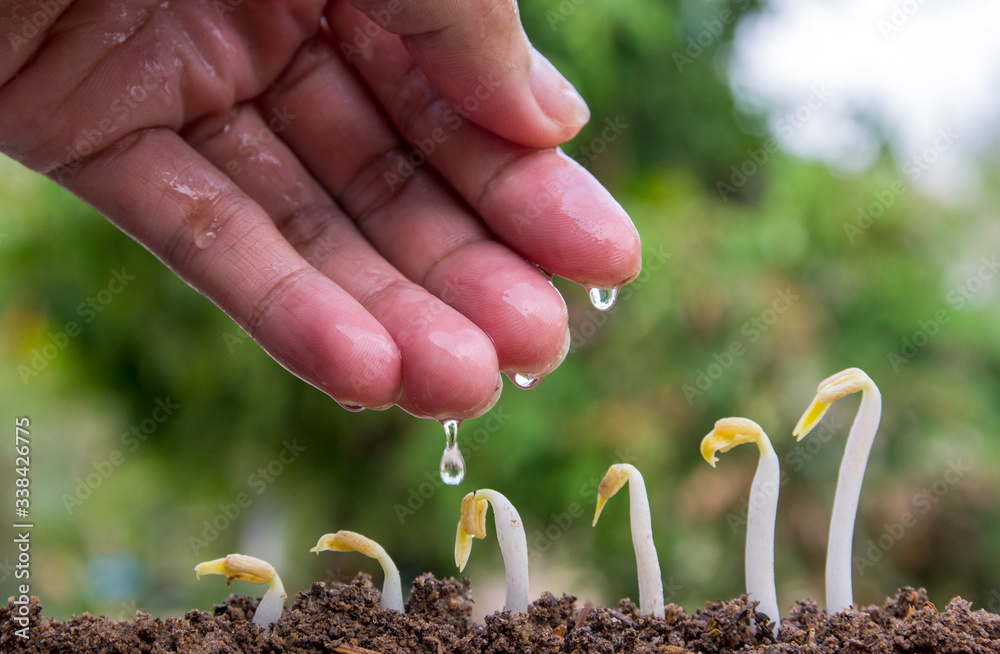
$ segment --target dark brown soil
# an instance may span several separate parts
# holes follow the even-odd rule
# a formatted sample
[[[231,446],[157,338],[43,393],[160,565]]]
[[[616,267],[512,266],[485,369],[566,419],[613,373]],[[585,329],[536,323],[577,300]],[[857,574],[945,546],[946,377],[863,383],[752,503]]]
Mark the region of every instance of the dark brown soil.
[[[710,603],[689,617],[679,606],[667,605],[665,619],[640,616],[634,603],[624,599],[616,609],[576,605],[575,597],[545,594],[523,614],[495,613],[479,625],[472,623],[468,581],[439,581],[429,574],[415,580],[405,615],[380,609],[380,592],[362,574],[350,584],[329,589],[319,582],[300,594],[269,634],[250,622],[257,600],[244,596],[232,596],[212,613],[194,610],[181,618],[158,619],[137,611],[134,622],[82,615],[65,622],[42,618],[37,598],[31,598],[29,639],[17,637],[13,600],[0,610],[0,652],[124,652],[270,653],[335,652],[344,654],[445,653],[601,652],[721,653],[736,652],[780,654],[796,652],[824,653],[1000,653],[1000,616],[982,610],[973,612],[967,602],[957,597],[941,612],[930,603],[924,591],[905,588],[881,605],[829,616],[812,601],[799,602],[784,621],[778,637],[745,596],[730,601]]]

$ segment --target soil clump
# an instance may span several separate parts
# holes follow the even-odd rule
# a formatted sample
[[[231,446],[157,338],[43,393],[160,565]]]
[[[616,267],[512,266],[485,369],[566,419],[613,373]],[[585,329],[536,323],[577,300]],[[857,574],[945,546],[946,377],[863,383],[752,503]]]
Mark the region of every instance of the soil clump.
[[[640,615],[635,604],[623,599],[616,609],[579,604],[574,596],[544,594],[523,615],[499,612],[487,617],[484,624],[473,624],[469,581],[438,580],[428,573],[414,581],[405,614],[380,609],[380,594],[366,575],[359,575],[352,583],[328,588],[320,582],[300,594],[269,632],[251,623],[258,599],[234,594],[211,613],[194,609],[182,617],[156,618],[138,611],[133,622],[83,614],[64,621],[44,619],[37,597],[30,600],[27,639],[17,636],[19,608],[11,599],[0,611],[0,651],[32,653],[134,653],[189,652],[199,654],[248,653],[429,654],[612,653],[622,652],[679,654],[690,652],[716,653],[819,654],[871,652],[876,653],[1000,653],[1000,616],[981,610],[973,611],[969,602],[955,597],[942,612],[929,602],[925,591],[905,587],[883,603],[830,616],[809,599],[796,604],[782,623],[779,635],[746,597],[709,603],[689,616],[681,607],[668,604],[664,620]]]

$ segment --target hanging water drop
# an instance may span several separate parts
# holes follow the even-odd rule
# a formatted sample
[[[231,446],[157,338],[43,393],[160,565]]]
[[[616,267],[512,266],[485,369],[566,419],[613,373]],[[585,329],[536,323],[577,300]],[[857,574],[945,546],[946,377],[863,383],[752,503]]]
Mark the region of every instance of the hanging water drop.
[[[218,235],[217,231],[219,226],[217,221],[213,220],[208,227],[204,229],[196,228],[194,238],[196,246],[200,249],[206,249],[214,243]]]
[[[536,386],[541,380],[541,378],[534,378],[516,373],[513,378],[514,383],[519,387],[523,389],[530,389]]]
[[[442,422],[446,438],[446,445],[440,463],[440,473],[442,481],[449,485],[457,485],[463,480],[465,473],[465,464],[464,459],[458,447],[457,440],[459,421],[453,419]]]
[[[598,311],[607,311],[613,307],[617,298],[618,289],[614,288],[610,289],[590,288],[588,292],[591,303]]]

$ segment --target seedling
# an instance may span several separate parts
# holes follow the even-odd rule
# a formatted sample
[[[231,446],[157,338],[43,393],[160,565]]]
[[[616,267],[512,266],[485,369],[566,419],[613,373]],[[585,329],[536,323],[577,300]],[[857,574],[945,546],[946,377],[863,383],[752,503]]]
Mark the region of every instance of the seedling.
[[[775,633],[780,629],[780,616],[776,595],[774,568],[774,537],[777,505],[780,485],[779,461],[766,434],[758,424],[745,418],[726,418],[717,421],[712,431],[701,442],[701,454],[714,469],[718,460],[715,455],[717,451],[725,452],[742,443],[756,442],[760,452],[760,457],[750,492],[747,522],[747,534],[745,550],[745,573],[747,593],[750,599],[758,601],[759,610],[775,622]]]
[[[358,552],[376,560],[380,563],[384,572],[384,580],[381,603],[382,608],[402,612],[404,611],[400,576],[397,568],[392,560],[381,546],[374,541],[352,531],[341,530],[337,532],[324,535],[310,551],[318,553],[323,551]]]
[[[486,539],[486,516],[489,503],[493,506],[497,538],[504,562],[506,577],[506,593],[505,610],[515,613],[526,613],[528,601],[528,557],[526,539],[522,522],[516,509],[502,494],[490,489],[482,489],[466,495],[462,500],[460,521],[458,525],[455,548],[455,560],[460,572],[464,569],[471,551],[473,538]]]
[[[613,464],[609,469],[599,486],[597,504],[592,526],[596,525],[606,502],[613,496],[628,482],[630,499],[630,518],[632,539],[636,557],[641,613],[663,618],[665,614],[662,579],[657,555],[653,541],[649,504],[642,474],[631,464]]]
[[[863,479],[871,447],[879,425],[881,413],[881,397],[879,389],[865,372],[857,368],[849,368],[826,379],[819,384],[817,395],[794,429],[793,434],[799,441],[817,425],[832,403],[846,395],[861,391],[862,399],[848,438],[840,468],[830,523],[826,569],[826,600],[828,613],[836,613],[849,609],[853,604],[851,559],[854,528]]]
[[[257,584],[268,584],[269,588],[260,601],[251,622],[267,629],[280,618],[284,607],[284,601],[287,597],[281,581],[274,568],[269,563],[257,558],[240,554],[231,554],[226,557],[201,563],[195,567],[196,579],[205,574],[219,574],[227,576],[227,586],[235,579]]]

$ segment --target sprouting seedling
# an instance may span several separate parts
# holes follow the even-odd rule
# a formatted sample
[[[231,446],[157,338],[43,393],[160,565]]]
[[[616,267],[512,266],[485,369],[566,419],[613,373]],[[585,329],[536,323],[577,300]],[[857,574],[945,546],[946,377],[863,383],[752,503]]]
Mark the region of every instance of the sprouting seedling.
[[[227,586],[235,579],[257,584],[268,584],[269,588],[262,598],[251,621],[267,629],[280,618],[284,607],[284,601],[287,597],[282,583],[273,566],[263,560],[250,556],[239,554],[231,554],[226,557],[198,564],[195,568],[197,578],[205,574],[219,574],[227,576]]]
[[[630,490],[630,520],[633,545],[636,557],[640,598],[640,609],[643,614],[650,614],[662,619],[665,614],[662,579],[657,555],[653,541],[649,503],[642,475],[633,465],[621,463],[611,465],[599,487],[597,504],[592,526],[596,525],[606,502],[613,496],[628,482]]]
[[[826,597],[827,609],[831,614],[847,610],[853,605],[851,559],[854,528],[864,474],[871,447],[879,425],[881,414],[881,396],[878,388],[865,372],[857,368],[848,368],[820,382],[816,396],[795,427],[793,434],[799,441],[815,427],[833,402],[849,394],[862,391],[862,399],[848,438],[840,468],[829,530],[826,570]]]
[[[384,549],[376,542],[355,532],[342,530],[337,532],[324,535],[310,551],[318,553],[322,551],[357,552],[377,560],[381,565],[385,576],[382,592],[381,607],[385,609],[404,612],[400,575],[396,566]]]
[[[775,621],[775,633],[780,629],[780,615],[776,595],[774,567],[774,536],[780,481],[779,461],[766,434],[756,422],[743,418],[726,418],[717,421],[712,431],[702,439],[701,454],[714,469],[717,461],[716,452],[726,452],[739,444],[755,442],[761,452],[758,466],[752,483],[748,505],[746,546],[745,551],[745,572],[747,595],[758,602],[759,611]]]
[[[506,573],[506,593],[505,610],[515,613],[522,613],[527,610],[528,598],[528,557],[525,533],[519,514],[510,502],[499,492],[488,489],[481,489],[465,496],[462,501],[460,521],[458,525],[455,548],[455,560],[460,572],[464,569],[471,551],[473,538],[486,539],[486,516],[489,503],[493,506],[497,538],[501,551]]]

